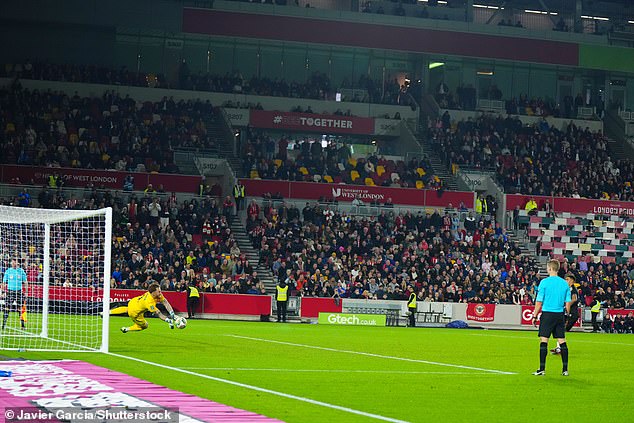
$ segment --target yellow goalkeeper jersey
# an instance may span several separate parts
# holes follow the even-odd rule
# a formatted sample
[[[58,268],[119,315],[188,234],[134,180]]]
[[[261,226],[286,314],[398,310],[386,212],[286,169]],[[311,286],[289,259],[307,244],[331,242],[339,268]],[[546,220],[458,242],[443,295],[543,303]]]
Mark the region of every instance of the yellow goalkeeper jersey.
[[[128,315],[138,315],[144,313],[148,311],[152,313],[157,313],[156,303],[165,301],[162,295],[156,301],[150,292],[146,292],[146,293],[140,296],[132,298],[128,303]]]

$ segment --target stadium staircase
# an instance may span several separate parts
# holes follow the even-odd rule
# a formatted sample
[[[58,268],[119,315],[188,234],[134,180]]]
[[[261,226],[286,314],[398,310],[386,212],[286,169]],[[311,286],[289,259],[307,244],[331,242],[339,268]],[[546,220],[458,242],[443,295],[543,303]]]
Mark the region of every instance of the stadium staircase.
[[[434,175],[437,175],[443,182],[443,184],[447,190],[459,190],[455,175],[451,174],[443,163],[438,154],[427,138],[428,137],[421,137],[424,152],[431,164]]]
[[[218,156],[227,160],[234,174],[238,177],[242,177],[242,163],[238,155],[234,153],[234,147],[233,143],[235,142],[232,129],[229,125],[219,109],[214,109],[214,113],[205,120],[206,129],[208,134],[215,143],[218,150]]]
[[[603,120],[604,126],[604,134],[609,138],[608,149],[613,160],[624,159],[634,160],[634,146],[628,142],[625,127],[626,123],[618,114],[618,110],[608,110]]]
[[[507,231],[510,241],[518,241],[518,243],[522,256],[529,256],[538,264],[539,268],[538,278],[542,279],[548,276],[546,266],[548,258],[544,256],[536,256],[536,243],[530,241],[526,234],[526,230],[522,229],[516,231],[509,228]]]
[[[236,241],[241,252],[245,255],[249,262],[257,272],[259,277],[264,284],[267,294],[271,294],[275,293],[276,279],[269,268],[259,263],[259,250],[253,247],[250,239],[242,220],[245,216],[244,212],[233,218],[230,223],[233,236]]]

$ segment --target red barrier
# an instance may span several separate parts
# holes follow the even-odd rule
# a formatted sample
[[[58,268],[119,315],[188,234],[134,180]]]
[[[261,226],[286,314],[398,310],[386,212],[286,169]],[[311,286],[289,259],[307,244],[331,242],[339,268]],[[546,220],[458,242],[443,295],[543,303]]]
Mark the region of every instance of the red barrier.
[[[524,209],[527,202],[532,198],[534,198],[540,211],[548,199],[552,207],[554,201],[554,197],[548,196],[532,196],[516,194],[506,194],[506,210],[510,211],[514,210],[518,205],[520,209]]]
[[[310,318],[317,318],[320,312],[338,313],[342,313],[342,302],[340,299],[337,305],[334,298],[306,297],[301,298],[301,317]]]
[[[339,201],[345,201],[350,202],[357,198],[367,203],[374,201],[384,203],[390,198],[395,205],[413,205],[423,207],[446,207],[450,204],[457,208],[462,202],[469,210],[474,208],[474,192],[446,191],[440,193],[434,190],[425,190],[370,186],[300,182],[266,180],[240,179],[246,190],[247,195],[257,197],[268,193],[273,194],[280,193],[283,198],[315,200],[322,198],[335,199]]]
[[[161,184],[166,192],[185,192],[196,193],[201,180],[200,176],[152,173],[123,172],[104,170],[97,170],[66,168],[55,168],[9,165],[1,165],[0,170],[0,182],[8,183],[17,178],[24,184],[29,184],[32,180],[35,185],[48,185],[48,176],[58,173],[62,178],[67,187],[84,187],[91,182],[96,187],[103,187],[110,189],[122,189],[124,181],[127,175],[132,175],[134,179],[134,190],[144,190],[150,182],[156,190]]]
[[[302,131],[318,132],[323,134],[336,133],[356,134],[373,135],[375,130],[374,118],[356,117],[333,115],[323,115],[307,113],[295,113],[274,111],[256,110],[251,110],[249,123],[252,127],[259,128]]]
[[[253,316],[267,315],[271,315],[271,297],[267,295],[254,295],[232,294],[203,294],[203,313],[222,314],[255,315]]]
[[[607,309],[607,314],[611,316],[628,316],[629,314],[633,314],[634,316],[634,310],[632,309]]]
[[[271,297],[266,295],[224,294],[203,293],[199,307],[199,312],[213,314],[255,315],[254,316],[271,314]],[[52,301],[77,301],[98,302],[102,301],[102,290],[87,288],[75,288],[51,287],[48,298]],[[183,312],[187,311],[186,292],[163,291],[163,295],[177,312]],[[113,289],[109,292],[111,301],[127,301],[146,292],[141,290]],[[30,285],[28,296],[36,298],[43,298],[43,287]]]
[[[609,215],[620,215],[625,214],[629,216],[634,216],[634,202],[616,201],[601,199],[583,199],[559,197],[539,196],[534,196],[510,194],[506,196],[506,210],[511,211],[518,205],[522,210],[530,198],[535,198],[538,208],[541,210],[547,199],[550,203],[553,211],[558,213],[563,212],[568,212],[574,214],[585,214],[589,213]]]

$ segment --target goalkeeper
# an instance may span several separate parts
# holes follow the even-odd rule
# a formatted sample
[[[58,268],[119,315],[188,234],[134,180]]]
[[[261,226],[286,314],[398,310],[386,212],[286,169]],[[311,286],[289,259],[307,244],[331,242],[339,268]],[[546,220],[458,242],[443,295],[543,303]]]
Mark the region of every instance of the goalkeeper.
[[[173,330],[175,315],[172,307],[162,294],[161,289],[158,283],[153,283],[148,286],[148,291],[142,295],[129,300],[126,306],[117,307],[110,310],[110,314],[122,314],[127,313],[133,322],[133,326],[127,327],[123,326],[120,330],[124,333],[132,331],[141,331],[147,329],[149,325],[144,315],[146,311],[154,314],[167,323]],[[156,305],[158,302],[163,303],[170,316],[166,316],[157,309]]]

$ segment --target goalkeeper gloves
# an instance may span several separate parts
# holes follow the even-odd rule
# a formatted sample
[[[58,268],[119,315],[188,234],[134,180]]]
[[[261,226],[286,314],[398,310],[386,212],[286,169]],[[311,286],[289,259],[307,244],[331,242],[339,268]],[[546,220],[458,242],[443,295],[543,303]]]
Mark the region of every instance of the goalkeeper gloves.
[[[175,325],[174,327],[174,320],[170,318],[168,318],[164,321],[169,325],[170,329],[174,329]]]

